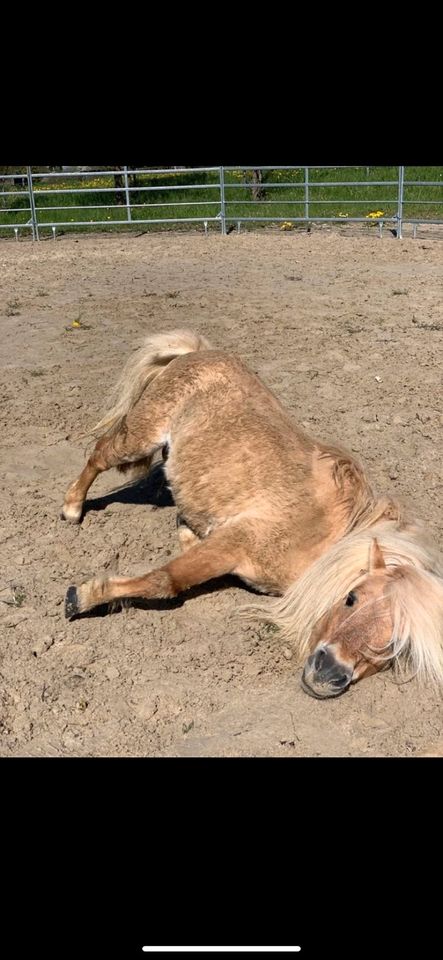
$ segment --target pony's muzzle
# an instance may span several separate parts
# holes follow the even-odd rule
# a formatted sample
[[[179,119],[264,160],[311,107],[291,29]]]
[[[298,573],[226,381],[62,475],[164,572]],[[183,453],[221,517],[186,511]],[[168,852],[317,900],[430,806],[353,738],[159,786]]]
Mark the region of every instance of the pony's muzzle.
[[[351,683],[353,672],[351,668],[339,662],[331,651],[321,645],[307,660],[302,676],[302,688],[310,695],[317,698],[327,698],[337,696],[344,692]]]

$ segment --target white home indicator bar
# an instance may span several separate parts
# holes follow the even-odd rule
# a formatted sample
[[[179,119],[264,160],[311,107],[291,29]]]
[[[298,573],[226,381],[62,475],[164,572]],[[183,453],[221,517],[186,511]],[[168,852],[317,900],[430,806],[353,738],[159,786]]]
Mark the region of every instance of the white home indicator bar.
[[[176,953],[212,952],[225,953],[235,952],[242,953],[255,953],[259,952],[278,953],[282,953],[301,952],[301,946],[143,946],[142,950],[147,953],[151,952]]]

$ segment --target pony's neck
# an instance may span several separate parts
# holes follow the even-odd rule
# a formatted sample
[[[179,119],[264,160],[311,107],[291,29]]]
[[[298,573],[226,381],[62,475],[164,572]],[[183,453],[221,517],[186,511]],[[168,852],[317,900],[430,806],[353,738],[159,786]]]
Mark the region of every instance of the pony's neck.
[[[370,497],[367,503],[359,506],[350,518],[349,524],[346,533],[357,532],[362,532],[376,526],[377,524],[391,521],[396,524],[400,524],[403,519],[402,511],[399,503],[392,498],[387,496],[376,499]]]
[[[311,460],[312,475],[311,481],[314,492],[315,507],[311,521],[300,525],[299,516],[294,515],[294,532],[293,551],[285,571],[286,587],[297,580],[313,564],[343,538],[358,531],[362,532],[381,522],[390,521],[397,522],[401,519],[398,505],[388,497],[376,499],[363,468],[349,452],[337,446],[315,443]]]
[[[323,486],[327,475],[329,482],[325,488],[326,500],[329,504],[332,530],[332,536],[328,538],[329,543],[333,543],[350,533],[359,530],[365,530],[381,521],[401,521],[399,504],[389,497],[377,498],[373,492],[364,468],[354,456],[342,447],[330,445],[318,444],[314,460],[314,475]]]

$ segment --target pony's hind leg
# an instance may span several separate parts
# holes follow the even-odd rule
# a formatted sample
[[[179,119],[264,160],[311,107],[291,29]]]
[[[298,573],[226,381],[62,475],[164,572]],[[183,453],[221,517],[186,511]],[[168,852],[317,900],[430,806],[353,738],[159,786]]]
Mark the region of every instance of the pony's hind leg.
[[[184,552],[200,542],[200,538],[191,530],[183,518],[180,514],[177,518],[177,528],[179,541],[182,552]]]
[[[148,461],[158,448],[162,446],[164,428],[162,424],[148,427],[145,422],[141,423],[139,418],[136,424],[138,429],[131,429],[134,421],[134,410],[125,420],[120,429],[109,436],[105,435],[98,440],[93,451],[79,477],[69,486],[65,496],[61,515],[62,519],[75,523],[80,522],[82,516],[83,506],[87,493],[91,485],[100,473],[109,469],[123,465],[142,464],[145,473]]]
[[[142,576],[129,578],[118,577],[96,578],[87,582],[78,588],[71,586],[67,592],[65,602],[65,616],[69,618],[103,604],[109,603],[117,599],[130,598],[172,598],[191,587],[222,575],[232,572],[245,556],[245,548],[240,532],[229,529],[216,531],[206,539],[191,547],[181,556],[171,561],[166,565]]]

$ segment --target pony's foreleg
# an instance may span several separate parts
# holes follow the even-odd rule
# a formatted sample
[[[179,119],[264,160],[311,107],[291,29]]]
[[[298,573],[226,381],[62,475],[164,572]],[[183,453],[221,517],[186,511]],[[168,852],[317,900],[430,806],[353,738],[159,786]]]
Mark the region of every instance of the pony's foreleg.
[[[166,565],[142,576],[129,578],[120,577],[98,578],[89,581],[77,588],[72,585],[67,592],[65,602],[65,615],[69,618],[89,610],[98,605],[109,603],[117,599],[130,598],[172,598],[191,587],[205,582],[216,577],[232,572],[245,556],[245,550],[241,536],[231,531],[217,531],[204,540],[187,550],[185,554],[171,561]]]
[[[98,440],[93,451],[80,475],[69,487],[66,493],[61,514],[62,519],[75,523],[80,522],[84,503],[88,490],[100,472],[125,464],[138,463],[142,461],[146,463],[162,443],[162,433],[161,428],[148,431],[145,426],[137,431],[131,431],[130,419],[131,415],[127,419],[127,427],[110,436],[104,436]]]

